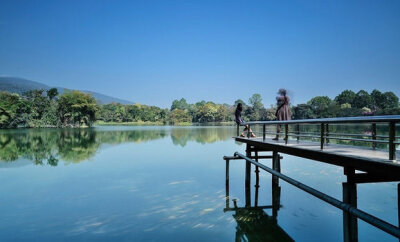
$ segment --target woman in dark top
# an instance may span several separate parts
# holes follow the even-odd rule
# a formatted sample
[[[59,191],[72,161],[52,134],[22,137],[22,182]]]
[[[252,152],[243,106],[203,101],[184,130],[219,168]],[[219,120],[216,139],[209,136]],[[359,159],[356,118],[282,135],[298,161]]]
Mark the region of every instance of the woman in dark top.
[[[239,125],[244,122],[243,117],[242,119],[241,114],[243,107],[242,109],[242,105],[243,104],[239,103],[238,102],[237,107],[235,111],[235,123],[236,121],[237,125]],[[247,125],[245,125],[245,127],[243,131],[240,135],[241,137],[245,137],[244,132],[248,130],[249,126]],[[251,129],[250,128],[251,137],[256,137],[254,133],[253,133]]]
[[[284,89],[279,89],[278,94],[280,95],[276,98],[277,100],[277,105],[278,107],[276,113],[277,120],[291,120],[291,116],[289,104],[290,103],[290,99],[286,94],[286,90]],[[279,140],[280,126],[278,123],[277,128],[277,134],[275,138],[273,140]]]

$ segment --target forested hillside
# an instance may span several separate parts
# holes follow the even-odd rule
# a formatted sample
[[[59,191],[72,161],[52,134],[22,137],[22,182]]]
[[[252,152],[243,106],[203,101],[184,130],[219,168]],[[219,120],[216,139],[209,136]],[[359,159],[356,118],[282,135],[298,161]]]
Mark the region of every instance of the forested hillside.
[[[51,87],[42,83],[28,80],[22,78],[10,77],[0,77],[0,91],[6,91],[12,93],[16,93],[22,96],[26,92],[33,90],[39,90],[43,89],[45,91],[51,88],[57,88],[58,92],[61,94],[69,90],[62,87]],[[99,93],[85,90],[81,90],[82,93],[90,94],[101,104],[106,104],[116,102],[124,104],[133,104],[133,102],[113,97]]]

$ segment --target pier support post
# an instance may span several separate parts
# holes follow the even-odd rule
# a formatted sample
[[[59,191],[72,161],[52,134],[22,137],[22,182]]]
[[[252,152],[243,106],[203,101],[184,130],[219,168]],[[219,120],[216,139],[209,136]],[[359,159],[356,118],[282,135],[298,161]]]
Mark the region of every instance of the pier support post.
[[[273,175],[272,178],[272,206],[273,204],[272,214],[275,221],[276,221],[278,215],[278,211],[280,207],[280,197],[281,189],[279,185],[279,179],[278,177]],[[275,170],[279,172],[281,172],[280,160],[280,156],[278,152],[277,151],[273,151],[272,166],[273,170]]]
[[[272,215],[275,222],[277,221],[278,212],[280,208],[280,202],[281,188],[278,183],[273,183],[272,186]]]
[[[275,221],[277,217],[279,208],[280,208],[280,195],[281,189],[279,185],[279,178],[276,176],[272,175],[272,206],[273,204],[272,214]],[[280,160],[280,156],[278,152],[277,151],[273,151],[272,164],[272,169],[277,171],[280,172],[281,172]]]
[[[245,187],[246,207],[252,206],[251,205],[251,186],[250,188],[251,181],[251,163],[248,161],[246,161],[245,176]],[[251,157],[251,147],[248,143],[246,146],[246,155],[247,157]]]
[[[226,160],[226,185],[225,183],[226,189],[226,208],[229,208],[229,161],[231,160],[227,159]]]
[[[259,185],[259,167],[257,166],[255,166],[256,183],[255,186],[255,200],[254,204],[256,208],[258,205],[258,201]],[[255,161],[259,162],[258,161],[258,151],[255,151]]]
[[[277,151],[273,151],[272,164],[272,169],[277,171],[280,172],[281,172],[280,161],[280,156],[278,152]],[[279,179],[278,177],[273,175],[272,178],[272,182],[278,184],[279,184]]]
[[[347,175],[347,182],[342,183],[343,189],[343,203],[347,203],[356,208],[357,208],[357,190],[356,183],[354,183],[354,178],[355,172],[354,168],[349,168],[345,167],[345,175]],[[351,242],[358,241],[358,224],[357,219],[358,218],[346,211],[343,211],[343,224],[344,242]]]

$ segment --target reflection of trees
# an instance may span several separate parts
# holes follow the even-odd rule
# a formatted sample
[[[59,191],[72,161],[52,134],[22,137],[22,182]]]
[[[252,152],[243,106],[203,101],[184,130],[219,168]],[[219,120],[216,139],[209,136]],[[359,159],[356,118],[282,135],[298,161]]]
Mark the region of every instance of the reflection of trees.
[[[96,132],[91,129],[71,129],[69,130],[63,130],[59,133],[60,135],[58,141],[58,153],[61,159],[70,162],[77,163],[87,159],[94,156],[100,144],[96,142]]]
[[[212,142],[227,140],[231,138],[235,135],[235,129],[231,127],[227,128],[227,127],[222,128],[220,127],[198,127],[194,128],[173,128],[171,131],[171,138],[174,145],[179,145],[183,147],[187,144],[188,141],[194,141],[198,143],[204,144],[209,143],[214,143]]]
[[[0,161],[11,162],[23,158],[27,159],[38,165],[42,165],[47,164],[53,166],[57,166],[60,159],[68,163],[77,163],[89,159],[95,155],[101,144],[116,144],[130,142],[140,143],[152,140],[163,138],[171,135],[172,140],[175,145],[185,146],[188,141],[194,141],[204,144],[228,139],[233,136],[234,128],[209,127],[191,128],[153,129],[146,129],[140,128],[133,130],[99,130],[87,128],[88,129],[37,129],[6,131],[0,133]]]
[[[163,138],[169,135],[169,130],[165,129],[148,129],[126,130],[109,130],[81,129],[28,129],[23,130],[5,131],[0,132],[0,162],[11,162],[23,158],[30,160],[37,165],[42,165],[47,164],[53,166],[58,165],[59,159],[69,163],[77,163],[89,159],[95,155],[101,144],[116,144],[130,142],[140,143],[152,140]]]
[[[20,158],[25,158],[31,160],[36,164],[43,164],[43,161],[52,161],[49,163],[53,164],[56,163],[55,157],[56,151],[55,152],[56,145],[55,143],[57,136],[54,132],[17,132],[15,133],[8,133],[0,134],[0,160],[5,161],[14,161]]]

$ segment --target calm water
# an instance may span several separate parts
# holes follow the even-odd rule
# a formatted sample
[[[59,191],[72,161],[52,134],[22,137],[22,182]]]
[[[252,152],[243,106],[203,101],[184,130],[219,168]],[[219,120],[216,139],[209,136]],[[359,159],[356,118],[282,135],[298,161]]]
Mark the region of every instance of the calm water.
[[[0,131],[0,241],[86,241],[90,240],[147,241],[234,241],[236,236],[241,236],[244,227],[248,228],[247,235],[253,238],[265,238],[267,230],[274,234],[272,239],[304,241],[342,241],[342,211],[331,206],[282,181],[280,201],[281,206],[274,221],[271,209],[225,211],[225,162],[221,159],[225,155],[232,155],[236,151],[244,153],[245,146],[234,142],[231,138],[237,130],[233,127],[100,127],[92,129],[64,129],[8,130]],[[284,155],[281,172],[341,200],[341,182],[345,180],[342,169],[337,167]],[[358,185],[358,204],[360,208],[393,224],[397,224],[397,196],[395,183]],[[232,199],[236,199],[237,207],[244,207],[244,161],[231,161],[229,207],[234,207]],[[359,241],[399,241],[385,233],[359,220]],[[258,206],[272,205],[271,176],[261,171]],[[254,203],[254,186],[252,186],[252,206]],[[271,161],[265,161],[269,166]]]

